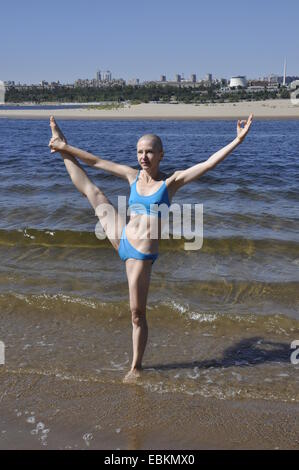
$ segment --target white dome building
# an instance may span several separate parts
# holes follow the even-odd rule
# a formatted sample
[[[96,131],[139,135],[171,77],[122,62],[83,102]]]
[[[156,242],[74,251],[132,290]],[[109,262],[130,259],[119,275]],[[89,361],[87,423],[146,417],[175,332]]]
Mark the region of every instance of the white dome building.
[[[247,87],[247,83],[246,76],[235,76],[237,77],[233,77],[230,79],[230,83],[229,87],[232,88],[236,88],[238,87],[245,88]]]
[[[289,84],[289,88],[293,90],[296,90],[299,86],[299,80],[294,80],[296,81],[293,81]]]

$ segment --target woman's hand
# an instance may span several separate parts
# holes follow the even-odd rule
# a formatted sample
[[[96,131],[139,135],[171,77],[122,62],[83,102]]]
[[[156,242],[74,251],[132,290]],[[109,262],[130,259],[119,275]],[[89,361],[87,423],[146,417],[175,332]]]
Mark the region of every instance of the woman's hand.
[[[50,148],[52,153],[55,152],[64,150],[66,146],[67,145],[65,141],[64,141],[58,137],[52,137],[49,142],[49,145],[48,145]]]
[[[250,114],[247,121],[245,120],[238,120],[237,125],[237,137],[240,142],[242,142],[249,130],[252,123],[253,118],[253,114]],[[242,124],[244,124],[244,127],[242,127]]]

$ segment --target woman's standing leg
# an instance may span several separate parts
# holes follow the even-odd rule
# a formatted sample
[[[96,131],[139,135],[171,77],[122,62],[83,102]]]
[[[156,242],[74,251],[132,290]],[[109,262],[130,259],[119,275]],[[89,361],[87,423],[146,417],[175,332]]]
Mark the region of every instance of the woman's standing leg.
[[[152,264],[152,260],[142,260],[128,259],[126,262],[126,271],[128,280],[130,308],[132,317],[132,324],[133,330],[132,334],[133,348],[133,357],[130,371],[126,376],[124,380],[129,381],[139,376],[142,365],[142,360],[147,343],[148,333],[148,329],[146,317],[146,304],[149,287]]]

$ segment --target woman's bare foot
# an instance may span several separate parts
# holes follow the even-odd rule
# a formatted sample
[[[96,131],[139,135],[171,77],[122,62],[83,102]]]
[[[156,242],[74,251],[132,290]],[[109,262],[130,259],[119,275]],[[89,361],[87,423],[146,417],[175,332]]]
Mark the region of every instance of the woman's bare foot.
[[[56,122],[54,116],[51,116],[50,119],[50,125],[52,132],[52,139],[57,139],[61,140],[66,143],[67,143],[67,141],[64,135],[59,127]],[[51,153],[53,153],[57,151],[58,150],[52,149],[51,148]]]
[[[123,383],[136,383],[139,377],[140,378],[142,375],[142,370],[140,369],[131,369],[126,375],[123,380]]]

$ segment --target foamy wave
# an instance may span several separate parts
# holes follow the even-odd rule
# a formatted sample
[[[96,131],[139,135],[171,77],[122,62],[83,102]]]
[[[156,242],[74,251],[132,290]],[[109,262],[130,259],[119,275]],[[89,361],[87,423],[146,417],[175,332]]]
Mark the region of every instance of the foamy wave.
[[[72,303],[77,304],[94,309],[99,308],[97,307],[107,305],[102,302],[97,302],[80,297],[76,297],[63,294],[49,294],[45,293],[41,294],[34,294],[26,295],[18,293],[11,293],[11,295],[18,299],[23,301],[30,305],[38,304],[39,307],[43,309],[48,309],[52,308],[47,301],[54,302],[58,300],[64,303]]]
[[[254,326],[262,329],[263,331],[279,333],[285,336],[291,336],[289,334],[299,330],[299,321],[281,314],[266,315],[249,312],[240,314],[236,313],[215,311],[196,311],[192,309],[188,303],[182,303],[169,299],[155,305],[154,309],[159,309],[161,305],[172,312],[177,313],[184,318],[200,323],[217,324],[221,327],[221,325],[230,325],[235,326],[239,324],[238,328],[250,328]]]
[[[200,396],[206,398],[215,398],[220,400],[243,399],[252,399],[270,401],[278,401],[290,403],[299,403],[299,394],[294,394],[291,396],[286,396],[283,391],[272,391],[259,389],[247,384],[244,388],[231,386],[223,387],[213,384],[202,384],[201,382],[199,387],[191,387],[190,384],[183,384],[165,383],[162,381],[156,383],[140,381],[136,383],[136,384],[144,388],[145,390],[161,394],[172,393],[180,393],[192,396]]]

